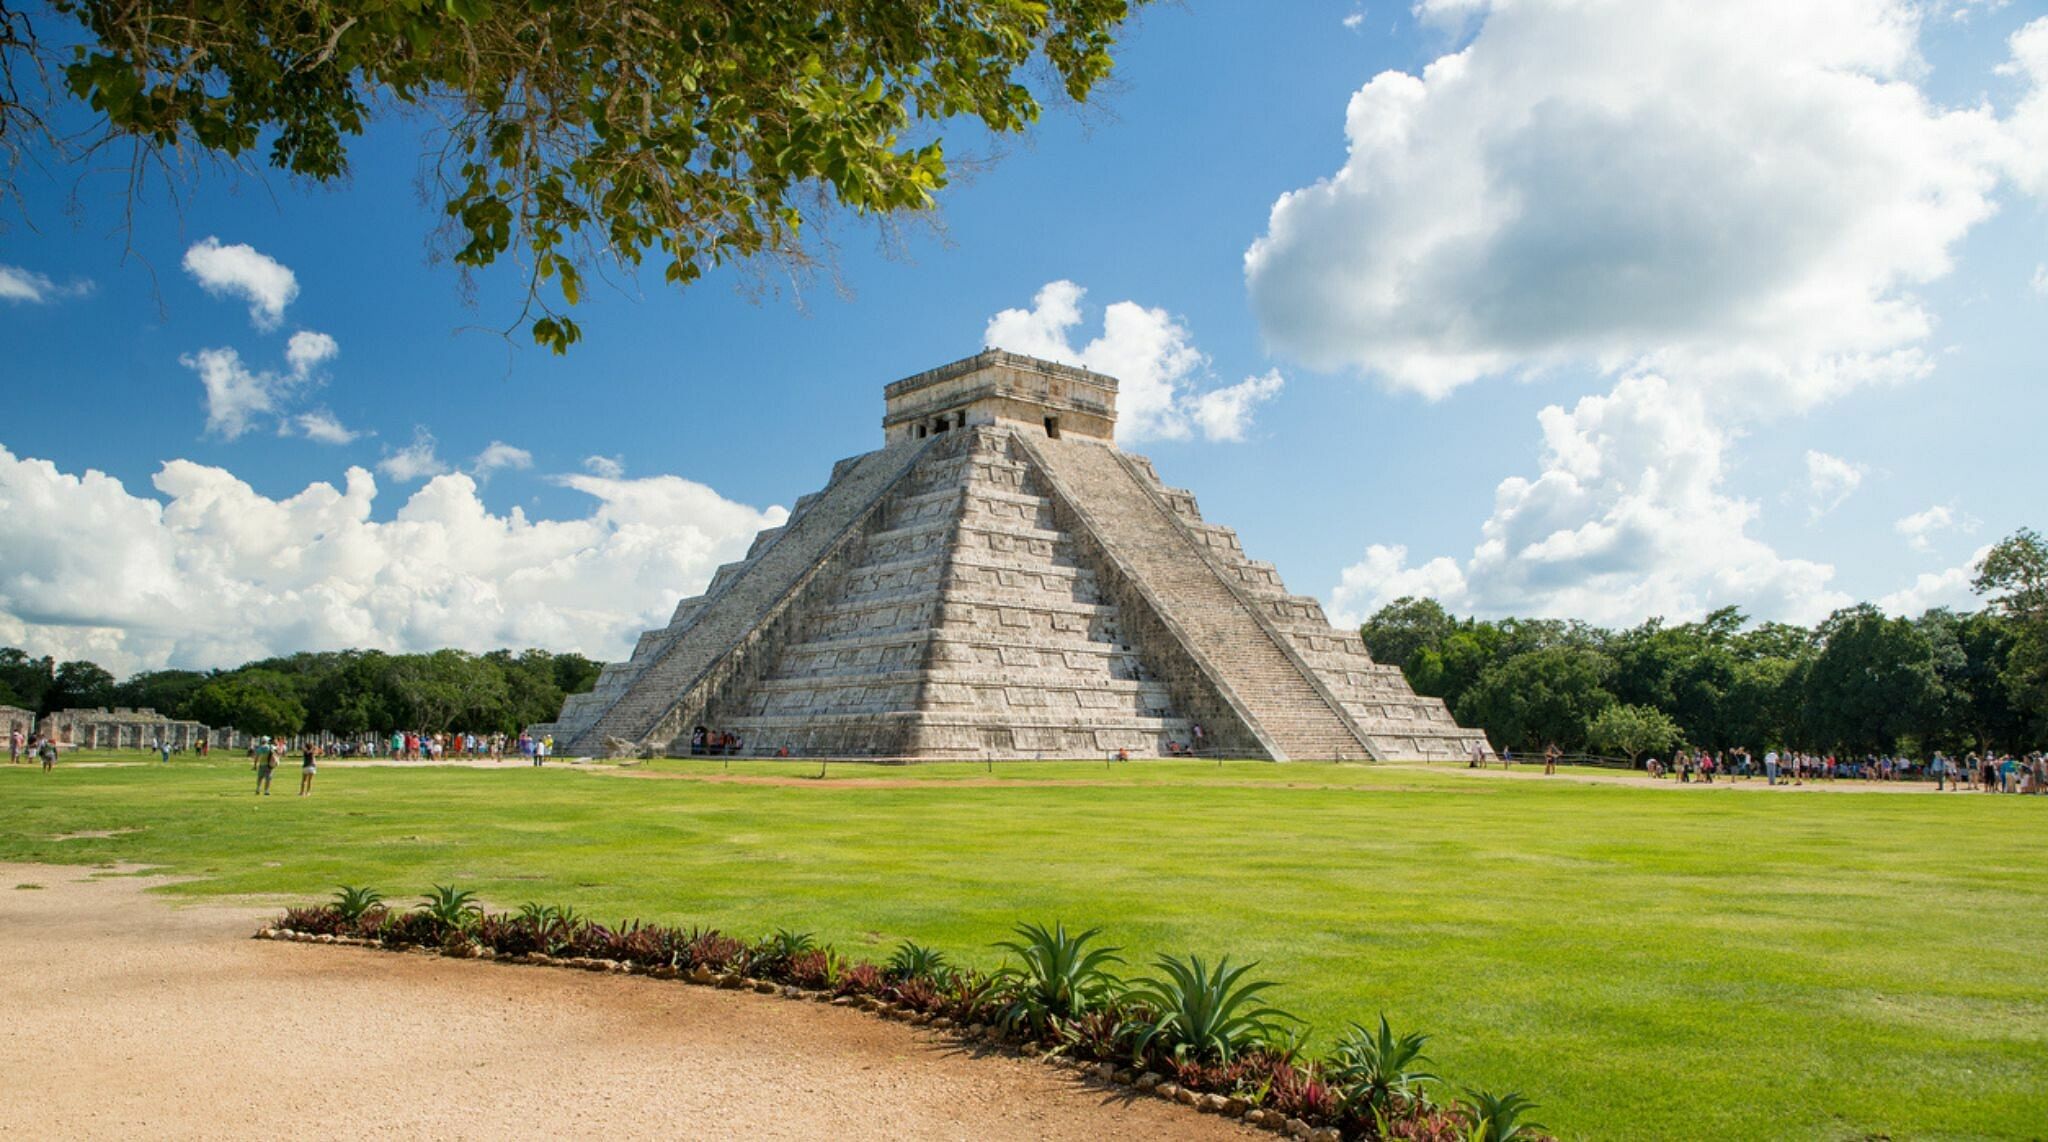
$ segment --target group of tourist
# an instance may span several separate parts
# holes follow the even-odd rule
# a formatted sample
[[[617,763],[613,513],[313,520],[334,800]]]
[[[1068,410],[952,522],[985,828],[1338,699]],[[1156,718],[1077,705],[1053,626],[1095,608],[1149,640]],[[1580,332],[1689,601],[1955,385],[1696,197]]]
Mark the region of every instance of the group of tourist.
[[[273,773],[287,752],[285,739],[266,736],[254,739],[248,748],[248,755],[257,779],[255,795],[264,796],[270,795]],[[317,760],[324,752],[324,748],[309,741],[301,743],[301,777],[300,796],[310,796],[317,771]]]
[[[1812,752],[1767,750],[1760,763],[1746,747],[1723,751],[1678,749],[1668,762],[1652,757],[1645,761],[1646,770],[1654,778],[1675,777],[1680,783],[1712,783],[1717,776],[1750,779],[1761,775],[1770,785],[1800,785],[1846,779],[1882,782],[1933,780],[1937,789],[2036,794],[2048,793],[2048,754],[2036,753],[2027,756],[1973,751],[1958,759],[1938,751],[1924,761],[1896,755],[1869,754],[1859,758]]]
[[[502,760],[510,740],[505,733],[480,734],[469,732],[445,732],[435,733],[400,731],[394,730],[389,736],[388,747],[392,758],[398,760],[441,760],[446,758]]]
[[[8,738],[11,764],[18,764],[25,753],[34,757],[39,761],[43,772],[50,772],[54,766],[58,755],[56,742],[46,734],[38,739],[32,739],[18,728],[10,731]]]

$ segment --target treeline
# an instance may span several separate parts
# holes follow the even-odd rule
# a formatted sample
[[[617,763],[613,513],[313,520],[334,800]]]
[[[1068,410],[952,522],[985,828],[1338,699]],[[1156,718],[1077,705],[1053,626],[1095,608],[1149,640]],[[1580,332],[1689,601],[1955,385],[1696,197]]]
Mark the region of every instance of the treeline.
[[[478,655],[452,649],[420,654],[393,654],[377,651],[308,652],[254,661],[228,671],[163,670],[143,672],[121,681],[90,660],[59,662],[0,647],[0,702],[46,714],[59,709],[123,706],[152,708],[168,716],[256,734],[330,733],[347,735],[401,728],[426,731],[513,732],[526,725],[554,719],[567,695],[592,688],[602,665],[579,654],[500,650]]]
[[[1456,618],[1431,599],[1401,598],[1375,613],[1361,631],[1376,661],[1399,666],[1418,693],[1443,698],[1461,723],[1486,729],[1495,746],[1534,751],[1554,742],[1567,751],[1658,752],[1682,743],[1697,748],[1797,748],[1869,753],[1987,750],[2022,752],[2048,744],[2048,546],[2029,530],[1996,546],[1979,567],[1974,586],[1989,605],[1972,614],[1934,608],[1915,618],[1890,618],[1868,603],[1847,607],[1811,628],[1778,623],[1752,624],[1734,607],[1717,610],[1699,622],[1669,625],[1658,619],[1621,631],[1573,621]]]

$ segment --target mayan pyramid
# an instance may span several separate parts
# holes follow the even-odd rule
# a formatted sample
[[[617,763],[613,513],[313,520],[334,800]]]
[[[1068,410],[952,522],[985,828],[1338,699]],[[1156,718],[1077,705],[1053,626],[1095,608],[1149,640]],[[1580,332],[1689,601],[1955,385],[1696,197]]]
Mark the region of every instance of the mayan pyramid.
[[[1192,493],[1163,485],[1148,461],[1114,446],[1115,379],[994,349],[885,387],[884,448],[836,463],[827,488],[799,500],[785,525],[759,533],[743,561],[720,568],[703,595],[682,600],[667,627],[642,634],[629,660],[606,666],[593,692],[569,697],[557,722],[540,726],[566,755],[685,755],[694,727],[739,734],[747,754],[907,758],[1158,757],[1197,741],[1207,753],[1274,760],[1464,758],[1481,735],[1456,725],[1440,699],[1417,697],[1397,668],[1374,664],[1356,631],[1333,629],[1314,598],[1290,594],[1272,565],[1246,558],[1232,530],[1202,520]]]

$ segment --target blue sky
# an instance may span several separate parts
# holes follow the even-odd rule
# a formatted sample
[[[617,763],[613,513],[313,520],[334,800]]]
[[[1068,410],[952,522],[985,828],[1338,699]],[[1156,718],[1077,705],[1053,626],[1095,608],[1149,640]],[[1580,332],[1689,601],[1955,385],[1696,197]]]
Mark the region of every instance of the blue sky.
[[[517,312],[516,274],[485,270],[472,284],[430,259],[417,125],[391,119],[356,145],[351,179],[336,187],[204,171],[141,202],[126,233],[117,178],[29,171],[0,248],[0,641],[116,666],[217,665],[297,647],[539,644],[614,656],[844,458],[878,445],[882,384],[999,341],[1117,371],[1154,413],[1125,419],[1126,439],[1303,592],[1352,621],[1398,593],[1431,592],[1462,613],[1556,614],[1619,624],[1737,604],[1758,616],[1810,621],[1853,599],[1904,610],[1967,601],[1967,565],[1979,547],[2039,518],[2048,344],[2048,11],[2038,4],[1819,0],[1804,6],[1436,0],[1417,6],[1199,1],[1147,9],[1129,30],[1113,86],[1086,109],[1054,107],[1030,137],[993,143],[964,128],[948,131],[949,155],[986,157],[890,239],[851,219],[835,223],[836,266],[806,283],[721,273],[683,292],[615,277],[581,308],[586,340],[564,358],[496,334]],[[211,418],[200,369],[225,349],[272,407]],[[234,282],[274,262],[297,286],[269,329]],[[312,414],[360,435],[342,443],[306,436]],[[186,264],[195,245],[225,285],[212,293]]]

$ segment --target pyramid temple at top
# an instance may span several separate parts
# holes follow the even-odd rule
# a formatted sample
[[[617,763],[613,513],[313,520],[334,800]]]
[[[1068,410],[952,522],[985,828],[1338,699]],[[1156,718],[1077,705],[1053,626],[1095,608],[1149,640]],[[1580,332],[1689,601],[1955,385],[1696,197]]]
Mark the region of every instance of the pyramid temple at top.
[[[886,386],[883,448],[837,463],[824,490],[799,500],[785,525],[759,533],[744,560],[720,568],[703,595],[680,601],[667,627],[642,634],[629,660],[605,666],[594,691],[569,697],[557,721],[540,727],[566,755],[686,755],[694,728],[739,734],[747,754],[911,758],[1155,757],[1198,743],[1204,753],[1271,760],[1464,758],[1483,735],[1457,726],[1440,700],[1416,696],[1397,668],[1373,663],[1357,631],[1332,628],[1315,599],[1290,594],[1272,565],[1247,558],[1232,530],[1203,520],[1191,493],[1164,485],[1148,461],[1114,446],[1115,379],[994,349]]]

